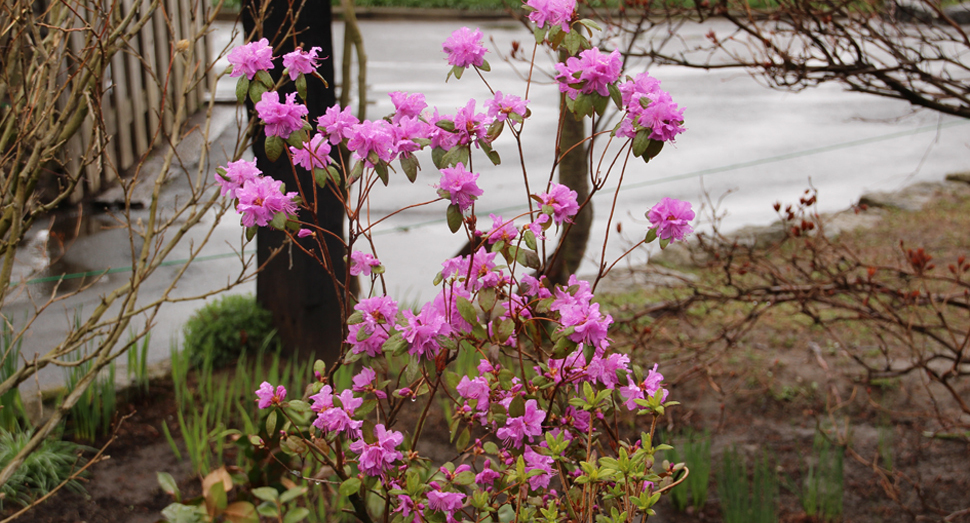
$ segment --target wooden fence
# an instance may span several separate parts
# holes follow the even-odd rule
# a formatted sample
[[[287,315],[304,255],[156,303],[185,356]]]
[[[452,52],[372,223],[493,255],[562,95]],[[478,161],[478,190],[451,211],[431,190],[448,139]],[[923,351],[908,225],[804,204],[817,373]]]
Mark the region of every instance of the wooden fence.
[[[201,66],[178,57],[176,47],[183,38],[191,41],[204,25],[209,0],[162,0],[152,18],[141,30],[137,38],[130,41],[130,52],[116,52],[104,77],[104,94],[101,101],[103,128],[95,125],[90,114],[79,132],[68,141],[63,162],[70,173],[77,172],[81,165],[81,158],[93,140],[107,139],[102,161],[89,163],[85,170],[85,180],[71,197],[75,203],[86,195],[98,193],[119,176],[134,168],[149,149],[177,131],[173,127],[176,93],[186,75],[193,75],[192,81],[200,80],[187,97],[187,116],[202,108],[208,92],[214,92],[213,77],[205,77],[210,53],[207,37],[196,41],[194,52],[195,62],[202,58]],[[149,9],[151,0],[116,0],[126,13],[133,9]],[[72,34],[71,48],[78,50],[85,44],[82,31]]]

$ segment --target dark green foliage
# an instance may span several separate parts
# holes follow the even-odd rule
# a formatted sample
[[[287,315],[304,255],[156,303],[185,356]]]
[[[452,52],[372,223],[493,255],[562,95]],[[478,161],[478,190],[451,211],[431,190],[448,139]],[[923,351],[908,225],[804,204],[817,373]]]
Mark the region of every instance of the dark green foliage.
[[[749,483],[745,460],[734,448],[724,452],[717,476],[717,489],[720,499],[722,513],[725,523],[773,523],[777,521],[778,482],[769,459],[764,453],[755,461],[753,477]]]
[[[684,462],[690,472],[686,480],[681,484],[671,490],[670,497],[672,503],[677,510],[682,511],[688,506],[687,497],[689,491],[691,498],[691,505],[696,509],[700,510],[705,506],[707,499],[711,468],[711,437],[709,431],[699,434],[687,429],[684,435],[684,440],[674,443],[675,449],[666,451],[666,459],[673,463]],[[683,458],[677,453],[677,447],[683,451]]]
[[[113,361],[108,367],[107,372],[102,371],[84,391],[76,403],[71,407],[69,417],[73,425],[73,434],[76,439],[92,442],[98,437],[109,434],[112,421],[117,408],[115,365]],[[82,379],[91,371],[93,361],[89,360],[69,368],[66,385],[68,393],[74,391]],[[82,361],[86,354],[76,352],[67,357],[67,361]]]
[[[14,343],[11,327],[6,318],[0,317],[1,324],[0,329],[0,358],[2,362],[0,366],[0,382],[4,381],[16,372],[20,354],[22,338],[18,338]],[[21,427],[27,427],[26,416],[18,388],[14,387],[0,396],[0,429],[8,431],[14,431]]]
[[[79,455],[82,450],[92,450],[74,443],[55,439],[47,439],[33,452],[29,454],[24,462],[15,472],[11,479],[0,487],[0,491],[4,496],[0,501],[0,510],[4,500],[25,506],[34,500],[48,493],[69,477],[87,461]],[[0,428],[0,469],[4,468],[30,440],[33,431],[8,431]],[[84,492],[82,485],[76,479],[66,483],[65,488],[77,492]]]
[[[194,368],[201,368],[207,359],[215,369],[234,363],[245,354],[255,354],[260,348],[269,343],[275,335],[272,325],[272,314],[260,306],[253,295],[227,295],[202,307],[186,322],[184,329],[185,340],[183,346],[188,355],[190,365]]]
[[[843,472],[844,450],[841,446],[834,446],[823,433],[818,432],[814,440],[812,461],[809,465],[802,488],[798,492],[802,506],[807,515],[815,517],[820,521],[830,522],[839,520],[842,514],[843,504],[843,489],[844,481]]]

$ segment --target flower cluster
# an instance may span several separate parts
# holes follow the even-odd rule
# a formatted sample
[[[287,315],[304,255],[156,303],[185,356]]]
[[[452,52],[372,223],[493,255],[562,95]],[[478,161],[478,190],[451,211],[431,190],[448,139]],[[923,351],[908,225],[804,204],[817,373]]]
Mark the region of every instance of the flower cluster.
[[[649,139],[663,142],[671,141],[685,130],[683,126],[683,109],[679,109],[677,104],[673,102],[670,94],[660,88],[660,81],[652,77],[647,73],[642,73],[618,86],[623,106],[626,110],[624,118],[616,132],[618,136],[634,138],[637,132],[644,129],[650,130]]]
[[[671,406],[658,365],[644,369],[612,344],[613,317],[594,300],[594,283],[571,275],[564,285],[548,282],[548,237],[568,227],[588,201],[577,201],[577,190],[548,179],[527,194],[531,201],[520,213],[477,215],[475,201],[482,196],[480,155],[497,165],[501,160],[492,145],[506,127],[517,141],[530,114],[529,100],[497,90],[481,104],[472,99],[448,115],[418,93],[390,92],[393,112],[381,118],[360,121],[349,108],[331,107],[313,123],[293,92],[285,97],[257,86],[249,91],[270,144],[293,164],[313,172],[317,184],[344,184],[338,192],[351,220],[346,262],[349,275],[369,277],[370,290],[346,297],[346,332],[339,368],[327,374],[321,361],[314,368],[316,378],[301,399],[286,400],[286,389],[264,382],[256,392],[258,407],[283,412],[286,424],[266,429],[285,454],[318,463],[360,515],[379,497],[385,516],[408,521],[457,521],[522,516],[522,520],[562,520],[567,512],[589,514],[618,506],[616,499],[645,514],[673,479],[673,469],[656,471],[652,432],[625,442],[614,431],[617,417],[660,416]],[[447,206],[448,227],[468,237],[470,249],[441,263],[430,300],[401,306],[383,289],[382,266],[370,236],[368,196],[399,169],[414,183],[419,168],[416,151],[429,149],[438,174],[425,205]],[[683,131],[683,112],[647,73],[619,81],[623,62],[620,53],[587,48],[556,66],[559,86],[569,109],[581,115],[601,112],[611,98],[622,106],[623,119],[614,134],[632,140],[628,149],[647,160]],[[301,199],[242,159],[216,171],[222,195],[233,200],[245,226],[285,226],[301,237],[316,233],[293,220]],[[589,22],[577,19],[575,0],[525,0],[537,37],[589,46],[584,37],[566,33]],[[417,445],[429,410],[441,400],[448,404],[449,429],[461,461],[431,466]],[[659,238],[662,247],[689,234],[694,213],[687,202],[665,198],[646,213],[651,225],[644,243]],[[487,72],[482,33],[463,26],[442,43],[455,76],[470,65]],[[272,66],[272,50],[258,42],[234,52],[233,75],[263,78]],[[285,54],[282,65],[305,99],[305,76],[316,70],[319,48]],[[425,402],[415,429],[404,428],[400,413],[415,400]],[[352,159],[348,166],[329,157],[336,147],[345,147]],[[357,366],[356,376],[338,374]]]
[[[227,59],[233,67],[229,77],[237,77],[245,75],[248,80],[252,80],[258,72],[273,69],[274,65],[272,60],[273,50],[266,38],[235,48],[227,55]]]

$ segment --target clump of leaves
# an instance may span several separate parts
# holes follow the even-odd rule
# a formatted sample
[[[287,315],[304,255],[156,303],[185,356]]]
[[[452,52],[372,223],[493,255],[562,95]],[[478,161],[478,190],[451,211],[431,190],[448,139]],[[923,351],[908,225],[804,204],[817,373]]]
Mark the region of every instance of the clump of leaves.
[[[242,355],[255,353],[260,347],[271,342],[275,335],[272,325],[272,314],[260,306],[253,295],[227,295],[199,309],[186,323],[184,329],[184,348],[188,353],[191,366],[199,369],[207,360],[214,368],[222,367],[234,362]]]
[[[7,482],[0,486],[0,491],[3,495],[0,502],[7,500],[19,505],[27,506],[34,500],[47,494],[67,479],[86,463],[86,459],[81,456],[81,452],[92,449],[75,443],[54,438],[48,438],[34,452],[30,453],[24,462]],[[0,428],[0,469],[4,468],[30,441],[33,430],[10,432]],[[65,488],[77,492],[84,492],[82,485],[76,479],[72,479],[65,484]]]

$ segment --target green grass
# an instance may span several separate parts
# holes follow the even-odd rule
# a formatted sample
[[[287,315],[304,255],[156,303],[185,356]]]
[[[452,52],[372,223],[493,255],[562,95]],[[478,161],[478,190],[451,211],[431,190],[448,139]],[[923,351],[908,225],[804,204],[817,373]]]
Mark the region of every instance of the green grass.
[[[93,450],[73,443],[49,437],[33,452],[28,455],[26,459],[9,480],[0,487],[0,510],[4,509],[3,502],[7,501],[19,505],[26,506],[32,501],[48,493],[68,478],[87,461],[79,455],[82,450]],[[0,428],[0,469],[4,468],[29,441],[33,434],[33,430],[21,431],[8,431]],[[76,478],[64,484],[66,489],[77,492],[84,492],[82,485]]]

